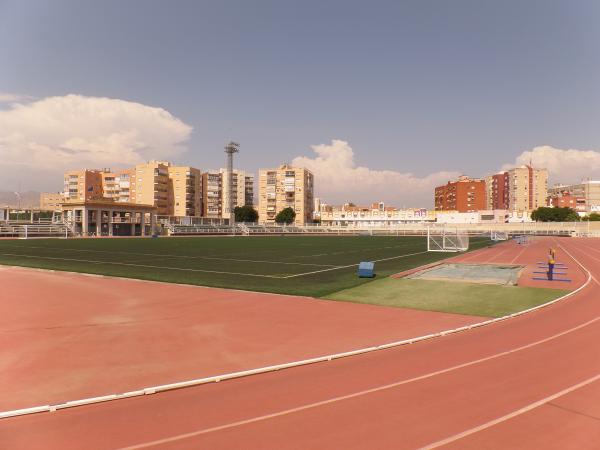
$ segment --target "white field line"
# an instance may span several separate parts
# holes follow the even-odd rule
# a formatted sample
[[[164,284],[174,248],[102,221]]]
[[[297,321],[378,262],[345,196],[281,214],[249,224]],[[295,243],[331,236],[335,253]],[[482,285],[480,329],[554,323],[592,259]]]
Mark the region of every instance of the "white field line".
[[[288,275],[280,277],[285,279],[299,277],[308,275],[336,270],[358,266],[359,266],[359,263],[355,263],[349,265],[341,266],[325,269],[297,274]],[[425,253],[429,253],[426,250],[421,252],[407,254],[391,257],[374,260],[370,260],[370,262],[379,262],[389,260],[402,258],[406,257],[413,256]]]
[[[334,354],[243,371],[202,378],[145,388],[138,390],[87,399],[78,400],[55,405],[48,405],[22,409],[0,412],[0,419],[20,415],[51,411],[103,401],[108,401],[150,394],[199,385],[258,374],[271,372],[289,368],[323,362],[404,345],[412,344],[431,339],[461,332],[499,322],[544,308],[577,294],[583,289],[589,285],[592,279],[597,282],[590,273],[577,259],[561,246],[559,246],[582,268],[587,275],[585,283],[573,291],[549,302],[509,315],[477,323],[414,338],[397,341],[352,351]],[[600,316],[575,327],[539,341],[520,347],[483,358],[412,379],[403,381],[398,383],[404,384],[462,368],[532,347],[577,330],[598,321]]]
[[[369,248],[354,250],[341,251],[328,253],[323,253],[311,255],[302,255],[296,257],[298,258],[308,258],[322,256],[328,256],[345,254],[379,250],[385,249],[400,248],[404,248],[412,246],[412,244],[408,244],[408,245],[386,246],[385,247]]]
[[[21,246],[7,245],[7,247],[22,249],[41,249],[51,251],[59,250],[62,251],[67,251],[91,253],[99,253],[118,254],[140,256],[155,256],[163,258],[177,258],[192,259],[213,260],[224,261],[241,262],[264,263],[274,264],[295,265],[308,266],[331,267],[336,266],[331,264],[306,263],[294,262],[287,262],[267,260],[236,259],[232,258],[226,258],[203,256],[182,255],[162,254],[134,252],[111,251],[103,250],[81,249],[59,248],[52,248],[40,246]]]
[[[40,256],[6,253],[0,253],[1,256],[14,256],[35,259],[44,259],[55,260],[70,261],[94,264],[102,264],[113,265],[148,268],[172,270],[180,271],[224,274],[257,277],[280,279],[286,276],[259,274],[253,274],[237,272],[233,272],[188,268],[179,268],[167,266],[160,266],[144,264],[129,263],[110,261],[103,261],[58,257]]]
[[[484,430],[511,419],[541,406],[556,399],[588,385],[599,380],[600,380],[600,373],[583,381],[528,405],[520,409],[476,427],[454,435],[447,438],[427,445],[420,450],[429,450],[443,446],[468,436]]]

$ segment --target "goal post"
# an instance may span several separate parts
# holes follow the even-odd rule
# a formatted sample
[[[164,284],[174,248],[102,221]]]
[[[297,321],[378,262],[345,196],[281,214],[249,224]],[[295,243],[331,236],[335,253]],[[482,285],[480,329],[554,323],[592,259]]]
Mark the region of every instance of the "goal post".
[[[490,233],[490,239],[493,241],[504,241],[508,240],[508,234],[507,232],[497,231],[493,231],[493,229]]]
[[[428,227],[427,232],[427,251],[432,252],[459,252],[468,250],[469,246],[469,236],[467,232],[459,231],[458,229],[448,230],[445,228],[439,230]]]

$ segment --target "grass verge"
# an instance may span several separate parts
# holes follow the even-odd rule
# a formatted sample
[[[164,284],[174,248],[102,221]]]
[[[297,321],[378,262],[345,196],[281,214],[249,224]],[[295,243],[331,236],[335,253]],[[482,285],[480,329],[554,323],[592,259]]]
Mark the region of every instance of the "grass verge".
[[[325,296],[328,299],[389,306],[489,317],[499,317],[540,305],[559,297],[570,291],[563,290],[526,287],[425,280],[384,278],[367,284],[344,290]]]

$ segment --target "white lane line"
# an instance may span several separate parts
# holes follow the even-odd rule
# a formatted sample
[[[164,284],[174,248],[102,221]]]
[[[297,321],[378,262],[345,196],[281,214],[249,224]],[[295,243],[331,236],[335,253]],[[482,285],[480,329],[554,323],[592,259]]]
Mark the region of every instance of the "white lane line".
[[[510,261],[510,264],[516,263],[514,262],[523,254],[526,249],[526,247],[523,247],[519,253]]]
[[[584,254],[585,257],[588,257],[598,262],[600,262],[600,259],[594,257],[585,251],[576,247],[573,249],[576,250]],[[572,259],[575,259],[566,249],[559,244],[558,246],[564,250]],[[592,275],[592,279],[598,284],[600,284],[596,278]]]
[[[600,380],[600,374],[598,374],[581,382],[526,406],[503,416],[476,427],[454,435],[447,438],[427,445],[421,448],[421,450],[429,450],[443,446],[451,443],[468,436],[484,430],[511,419],[541,406],[558,398],[590,384],[596,381]]]
[[[160,266],[144,264],[129,263],[110,261],[103,261],[58,257],[40,256],[6,253],[0,253],[1,256],[11,256],[35,259],[43,259],[79,262],[93,264],[101,264],[125,266],[149,268],[171,270],[193,272],[197,272],[234,275],[258,277],[279,279],[286,278],[285,276],[274,275],[256,274],[210,270],[187,268],[179,268],[167,266]]]
[[[359,263],[352,264],[343,266],[339,266],[331,268],[314,271],[297,274],[288,275],[280,277],[285,279],[298,277],[325,272],[347,268],[354,267],[359,265]],[[370,260],[370,262],[378,262],[395,259],[403,258],[417,255],[421,254],[428,253],[426,250],[421,252],[407,254],[391,257],[374,260]]]
[[[91,253],[100,253],[117,254],[141,256],[155,256],[163,258],[178,258],[191,259],[214,260],[240,262],[265,263],[273,264],[296,265],[308,266],[329,267],[333,267],[336,265],[330,264],[307,263],[293,262],[287,262],[267,260],[236,259],[232,258],[225,258],[205,256],[179,255],[135,252],[111,251],[87,249],[56,248],[40,246],[25,246],[5,245],[8,247],[22,249],[41,249],[51,251],[67,251]]]
[[[588,326],[600,320],[600,315],[582,324],[551,336],[526,345],[458,365],[412,378],[377,387],[341,396],[288,409],[265,415],[238,421],[223,425],[199,430],[122,448],[121,450],[130,450],[150,447],[193,437],[213,432],[267,420],[326,405],[343,401],[394,388],[411,383],[427,379],[505,356],[531,348],[556,339]]]

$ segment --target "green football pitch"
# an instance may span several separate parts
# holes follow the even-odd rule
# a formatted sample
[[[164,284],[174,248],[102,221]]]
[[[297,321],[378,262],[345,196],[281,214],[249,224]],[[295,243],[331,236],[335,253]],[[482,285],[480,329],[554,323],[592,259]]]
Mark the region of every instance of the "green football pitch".
[[[375,261],[375,271],[378,278],[456,255],[455,253],[427,253],[425,237],[360,236],[350,237],[326,236],[297,236],[229,237],[193,237],[146,239],[130,238],[0,240],[0,264],[22,266],[151,280],[260,291],[315,296],[323,296],[371,281],[357,278],[357,266],[360,261]],[[489,238],[470,238],[470,251],[491,244]]]

